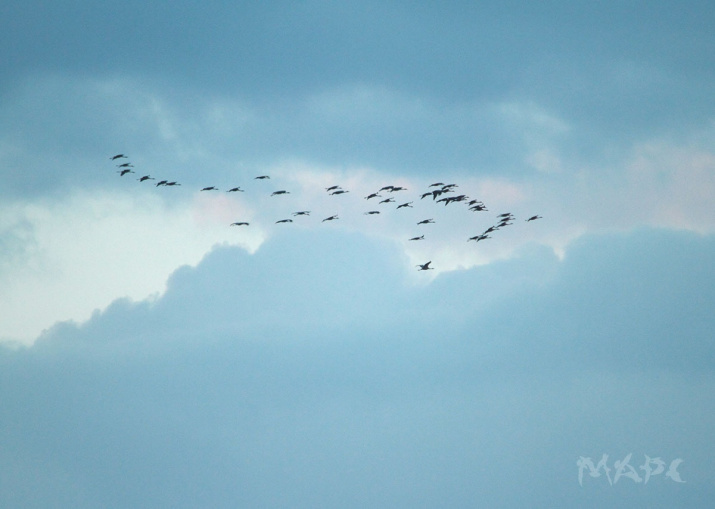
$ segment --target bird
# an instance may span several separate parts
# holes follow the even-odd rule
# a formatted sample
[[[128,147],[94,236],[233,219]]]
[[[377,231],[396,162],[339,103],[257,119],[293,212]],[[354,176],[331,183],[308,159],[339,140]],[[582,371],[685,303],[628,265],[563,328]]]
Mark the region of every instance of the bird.
[[[111,157],[110,156],[110,160],[114,161],[115,160],[122,158],[127,158],[127,156],[123,154],[118,154]]]
[[[123,169],[118,171],[119,174],[120,172],[120,176],[123,176],[127,174],[128,173],[134,173],[134,171],[130,169],[126,168],[128,169]]]
[[[434,268],[428,266],[433,262],[429,261],[424,264],[419,264],[415,266],[420,268],[417,270],[419,271],[430,270],[434,270]]]
[[[174,181],[173,181],[165,183],[165,186],[180,186],[182,185]]]
[[[210,187],[205,187],[200,191],[210,191],[217,190],[219,189],[214,186],[208,186]]]
[[[423,193],[420,198],[420,199],[424,199],[424,198],[433,194],[432,191],[428,191],[430,192]]]
[[[299,212],[295,212],[291,215],[296,216],[308,216],[310,213],[310,211],[297,211]]]
[[[445,184],[441,182],[437,182],[430,185],[429,187],[436,187],[445,186]]]
[[[136,180],[143,182],[147,180],[155,180],[154,178],[149,176],[150,175],[146,175]]]
[[[245,191],[239,188],[241,187],[235,187],[225,191],[228,192],[243,192]]]
[[[350,191],[339,189],[329,193],[332,195],[337,195],[347,193]]]
[[[130,163],[122,163],[124,164],[115,165],[119,168],[125,168],[134,167],[134,165]]]
[[[276,221],[276,224],[281,223],[291,223],[294,221],[291,219],[284,219]]]
[[[417,223],[418,225],[425,224],[429,224],[434,223],[434,220],[432,219],[426,219]]]
[[[526,222],[528,222],[542,218],[542,216],[535,215],[531,217],[527,219],[526,218]]]
[[[378,190],[378,193],[382,191],[388,190],[386,191],[392,191],[394,188],[394,186],[390,185],[386,186],[385,186]]]
[[[380,214],[380,211],[372,210],[374,211],[368,211],[363,214],[368,215]]]
[[[388,198],[379,202],[380,204],[385,203],[391,203],[395,202],[394,198]]]
[[[270,195],[272,196],[279,195],[290,194],[288,191],[284,190],[278,190],[280,191],[275,191]]]
[[[262,176],[258,176],[253,179],[259,179],[261,180],[266,179],[270,179],[270,176],[266,175],[260,175]]]
[[[235,222],[230,225],[231,226],[247,226],[250,224],[247,222]]]
[[[398,186],[391,186],[391,190],[390,188],[389,192],[395,192],[407,190],[406,188]]]
[[[424,240],[424,235],[422,235],[422,236],[410,238],[409,241],[413,241]]]
[[[336,185],[334,185],[324,189],[328,192],[335,190],[340,189],[340,186]]]
[[[412,208],[412,205],[410,205],[414,202],[408,202],[397,206],[397,209],[404,208],[408,208],[406,207]]]
[[[320,222],[330,221],[339,219],[337,214],[332,216],[331,216],[324,219]]]
[[[367,200],[377,197],[381,197],[382,196],[377,193],[372,193],[365,197],[366,201]]]
[[[163,186],[167,185],[168,181],[166,180],[161,180],[163,181],[159,181],[154,187]]]

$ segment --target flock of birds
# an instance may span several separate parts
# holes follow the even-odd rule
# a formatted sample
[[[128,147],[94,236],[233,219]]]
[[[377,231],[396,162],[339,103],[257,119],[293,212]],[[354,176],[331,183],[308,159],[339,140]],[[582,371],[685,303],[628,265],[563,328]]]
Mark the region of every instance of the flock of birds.
[[[420,200],[430,199],[437,204],[442,204],[446,206],[457,203],[465,205],[470,212],[488,212],[487,206],[480,200],[471,198],[464,194],[457,194],[458,185],[451,183],[435,182],[420,194]],[[397,204],[396,209],[413,208],[414,201],[400,201],[396,199],[406,188],[393,185],[387,185],[363,197],[367,202],[374,203],[378,206],[389,204]],[[490,234],[514,224],[516,217],[510,212],[497,214],[497,221],[481,233],[468,238],[468,242],[472,241],[476,243],[492,238]],[[133,163],[121,161],[128,158],[125,154],[121,153],[110,157],[111,161],[116,163],[117,173],[122,177],[132,174],[136,174]],[[350,193],[337,184],[324,188],[328,195],[335,196]],[[159,180],[154,183],[154,187],[168,187],[181,186],[179,182],[167,180]],[[416,265],[418,271],[426,271],[435,269],[431,266],[432,260],[425,263]],[[158,180],[146,173],[135,180],[143,183]],[[306,210],[292,212],[292,217],[309,216],[312,211]],[[220,192],[219,188],[215,186],[207,186],[200,189],[200,192]],[[247,221],[236,221],[229,225],[233,227],[246,227],[251,224]],[[272,192],[269,196],[278,196],[290,194],[288,190],[281,189]],[[426,218],[417,222],[417,226],[435,223],[434,218]],[[245,192],[239,185],[225,190],[226,193]],[[320,222],[326,222],[338,220],[338,213],[324,218]],[[371,209],[363,213],[368,216],[381,214],[381,210]],[[283,218],[274,222],[278,224],[293,223],[293,218]],[[411,241],[420,241],[426,239],[424,234],[407,239]],[[270,175],[258,175],[253,180],[270,180]],[[538,215],[533,215],[524,220],[528,222],[543,218]]]

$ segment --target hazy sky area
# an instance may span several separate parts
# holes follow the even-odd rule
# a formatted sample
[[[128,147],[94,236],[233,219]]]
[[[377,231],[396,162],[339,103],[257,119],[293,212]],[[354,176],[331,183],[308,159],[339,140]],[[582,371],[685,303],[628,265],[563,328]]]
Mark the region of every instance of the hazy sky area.
[[[0,2],[0,508],[604,508],[710,508],[715,497],[715,120],[715,13],[710,2],[326,2],[129,2]],[[483,204],[486,211],[436,200],[462,194]],[[508,212],[515,218],[479,242],[466,240],[482,234]],[[436,182],[458,185],[442,195],[421,197]],[[368,200],[364,197],[388,185],[406,188]],[[331,185],[349,192],[331,196]]]

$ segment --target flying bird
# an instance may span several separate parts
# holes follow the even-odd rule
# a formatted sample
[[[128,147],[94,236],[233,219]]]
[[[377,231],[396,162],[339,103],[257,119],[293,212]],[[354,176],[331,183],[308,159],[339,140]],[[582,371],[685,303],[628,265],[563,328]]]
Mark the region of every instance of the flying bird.
[[[115,165],[119,168],[125,168],[134,167],[134,165],[130,163],[122,163],[124,164]]]
[[[291,219],[284,219],[276,221],[276,224],[283,223],[291,223],[294,221]]]
[[[321,222],[336,220],[338,219],[338,215],[334,215],[329,217],[328,217],[322,220]]]
[[[367,200],[377,197],[381,197],[382,196],[377,193],[372,193],[365,197],[366,201]]]
[[[161,180],[163,181],[159,181],[155,186],[157,187],[159,186],[163,186],[167,185],[168,181],[166,180]]]
[[[385,203],[393,203],[395,202],[394,198],[388,198],[379,202],[380,204]]]
[[[535,215],[531,217],[527,219],[526,218],[526,222],[528,222],[542,218],[542,216]]]
[[[173,182],[168,182],[164,185],[167,186],[180,186],[182,185],[178,183],[175,181],[171,181]]]
[[[350,191],[339,189],[329,193],[332,195],[337,195],[347,193]]]
[[[408,202],[397,206],[397,209],[404,208],[408,208],[406,207],[413,208],[411,204],[414,202]]]
[[[429,224],[434,223],[434,220],[432,219],[426,219],[417,223],[418,225],[425,224]]]
[[[253,179],[270,179],[270,176],[266,175],[260,175],[262,176],[258,176]]]
[[[247,222],[235,222],[230,225],[231,226],[247,226],[250,224]]]
[[[340,186],[336,185],[334,185],[324,189],[328,192],[335,190],[340,189]]]
[[[127,158],[127,156],[123,154],[118,154],[111,157],[110,156],[110,160],[114,161],[115,160],[122,158]]]
[[[369,211],[364,213],[365,215],[369,215],[380,214],[380,211],[372,210],[374,211]]]
[[[306,216],[310,215],[310,211],[297,211],[299,212],[295,212],[291,215],[296,216]]]
[[[288,191],[284,190],[280,190],[272,193],[271,196],[279,195],[290,194]]]
[[[415,266],[420,268],[417,270],[419,271],[430,270],[434,270],[434,268],[429,266],[431,263],[431,261],[429,261],[424,264],[419,264]]]
[[[150,175],[146,175],[136,180],[143,182],[147,180],[155,180],[154,178],[149,176]]]
[[[205,187],[200,191],[212,191],[217,190],[219,189],[214,186],[209,186],[211,187]]]
[[[134,171],[130,169],[124,169],[122,170],[118,170],[118,173],[120,173],[120,176],[123,176],[127,174],[128,173],[134,173]]]
[[[239,188],[241,187],[235,187],[225,191],[228,192],[243,192],[245,191]]]
[[[413,241],[424,240],[424,235],[422,235],[422,236],[410,238],[409,241]]]

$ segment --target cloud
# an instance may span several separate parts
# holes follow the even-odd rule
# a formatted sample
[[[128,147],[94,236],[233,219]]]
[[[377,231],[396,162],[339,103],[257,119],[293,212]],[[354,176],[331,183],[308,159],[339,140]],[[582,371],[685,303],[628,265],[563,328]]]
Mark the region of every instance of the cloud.
[[[47,199],[30,202],[19,202],[2,207],[0,237],[6,247],[0,260],[1,336],[26,343],[33,341],[43,329],[60,320],[86,320],[93,310],[104,307],[120,296],[140,300],[163,293],[168,276],[180,265],[197,263],[214,244],[227,243],[240,246],[249,251],[255,251],[264,238],[260,228],[237,235],[228,229],[231,214],[247,214],[238,203],[207,204],[199,197],[192,201],[169,201],[145,189],[132,192],[76,192],[61,199]]]
[[[346,499],[348,505],[412,506],[419,500],[436,506],[446,498],[461,506],[478,497],[496,504],[546,503],[560,492],[561,507],[610,501],[616,506],[683,502],[702,508],[712,491],[710,449],[701,442],[715,415],[709,395],[713,384],[709,335],[712,319],[706,308],[713,279],[698,261],[712,257],[712,239],[684,233],[644,231],[635,236],[585,237],[559,261],[547,252],[438,277],[431,285],[413,285],[401,270],[399,253],[354,234],[281,234],[264,243],[255,257],[235,247],[218,247],[195,267],[184,267],[171,277],[165,294],[152,302],[117,301],[85,323],[57,325],[31,348],[0,351],[3,376],[0,445],[0,467],[15,489],[0,491],[3,502],[42,507],[50,500],[63,500],[76,507],[146,504],[184,507],[277,504],[309,507]],[[684,459],[681,470],[690,492],[661,477],[644,486],[624,480],[612,487],[588,476],[584,488],[577,485],[577,457],[622,459],[630,452],[636,469],[645,455]],[[324,249],[326,235],[334,239],[331,250]]]

